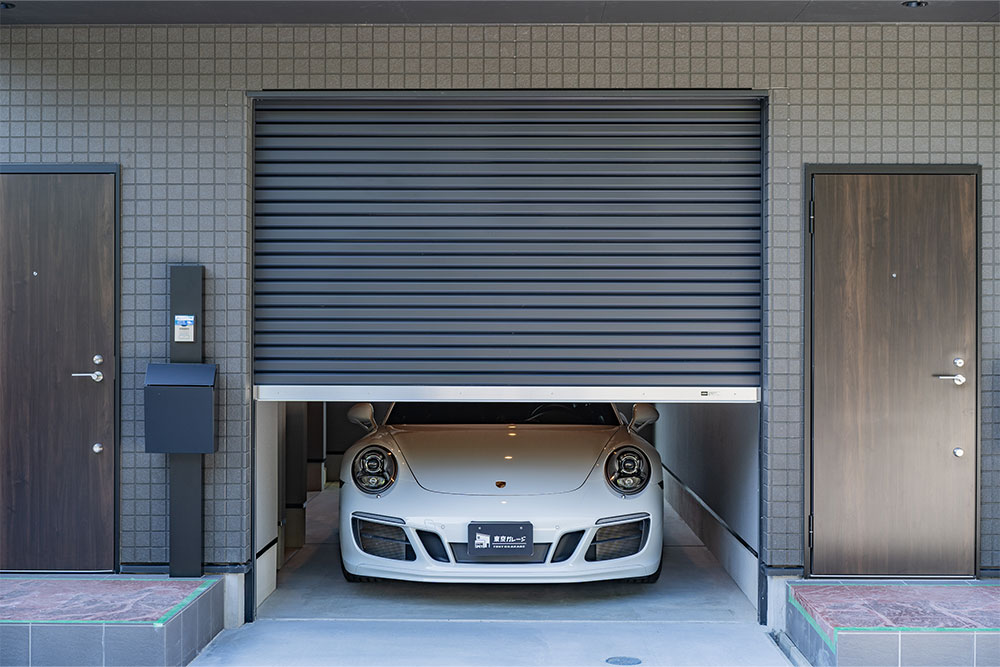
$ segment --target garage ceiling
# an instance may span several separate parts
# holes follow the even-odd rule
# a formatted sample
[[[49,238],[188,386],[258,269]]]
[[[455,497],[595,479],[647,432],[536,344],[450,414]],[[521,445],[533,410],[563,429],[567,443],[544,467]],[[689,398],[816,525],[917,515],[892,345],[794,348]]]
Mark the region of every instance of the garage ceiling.
[[[390,23],[394,24],[451,23],[604,23],[693,22],[826,23],[997,22],[1000,18],[1000,4],[995,0],[931,0],[925,8],[906,8],[897,0],[532,0],[174,0],[94,0],[86,3],[78,0],[13,0],[14,8],[0,10],[3,25],[44,24],[167,24],[262,23],[300,24],[319,23]]]

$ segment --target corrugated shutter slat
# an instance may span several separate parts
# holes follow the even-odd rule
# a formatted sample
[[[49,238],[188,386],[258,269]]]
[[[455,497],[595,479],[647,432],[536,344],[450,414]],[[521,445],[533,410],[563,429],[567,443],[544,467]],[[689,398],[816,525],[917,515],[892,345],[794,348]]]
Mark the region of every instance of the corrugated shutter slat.
[[[759,99],[608,98],[584,95],[532,100],[431,95],[393,99],[360,95],[354,99],[263,99],[256,102],[254,132],[254,383],[260,385],[472,385],[624,387],[681,386],[756,387],[760,385],[762,151],[761,112]]]

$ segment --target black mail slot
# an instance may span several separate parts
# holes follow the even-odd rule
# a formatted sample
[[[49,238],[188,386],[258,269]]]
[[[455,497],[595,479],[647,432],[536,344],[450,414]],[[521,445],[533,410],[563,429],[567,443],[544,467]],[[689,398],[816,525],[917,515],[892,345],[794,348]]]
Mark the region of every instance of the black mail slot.
[[[215,391],[217,368],[216,364],[174,363],[152,363],[147,366],[145,381],[145,448],[146,452],[169,453],[214,453],[216,449],[215,426]]]

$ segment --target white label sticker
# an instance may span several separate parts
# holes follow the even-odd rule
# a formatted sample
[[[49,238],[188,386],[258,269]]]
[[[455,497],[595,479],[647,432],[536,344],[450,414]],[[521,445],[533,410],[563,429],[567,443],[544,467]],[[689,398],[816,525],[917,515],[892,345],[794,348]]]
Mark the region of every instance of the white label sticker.
[[[175,315],[174,320],[174,342],[194,342],[194,315]]]

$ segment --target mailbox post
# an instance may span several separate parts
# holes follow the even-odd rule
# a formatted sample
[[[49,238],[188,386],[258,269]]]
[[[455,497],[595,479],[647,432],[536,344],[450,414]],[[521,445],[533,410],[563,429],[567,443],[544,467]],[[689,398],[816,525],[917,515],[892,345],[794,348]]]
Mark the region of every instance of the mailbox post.
[[[202,363],[202,321],[203,267],[199,265],[178,265],[170,269],[170,345],[171,363],[150,363],[147,367],[145,382],[145,444],[147,452],[167,453],[169,462],[169,567],[171,577],[200,577],[203,573],[203,506],[202,455],[216,451],[215,396],[217,365]]]
[[[170,526],[169,536],[170,576],[202,576],[203,545],[202,476],[202,454],[215,452],[215,391],[217,367],[213,364],[170,363],[148,365],[145,382],[145,435],[146,451],[169,454]]]

